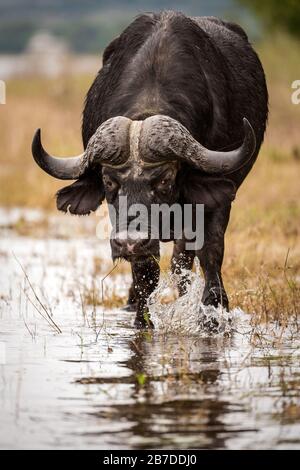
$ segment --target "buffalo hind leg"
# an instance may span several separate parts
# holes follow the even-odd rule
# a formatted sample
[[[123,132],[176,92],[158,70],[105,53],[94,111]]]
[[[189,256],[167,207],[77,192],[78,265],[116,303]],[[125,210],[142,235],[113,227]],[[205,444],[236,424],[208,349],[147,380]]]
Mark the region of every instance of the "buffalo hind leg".
[[[136,301],[136,313],[135,326],[138,328],[153,328],[153,325],[149,316],[147,305],[147,300],[158,284],[160,271],[157,261],[153,259],[149,259],[137,262],[132,262],[133,283]]]
[[[184,295],[187,291],[187,288],[189,284],[189,280],[187,276],[181,275],[183,270],[192,270],[195,254],[193,251],[189,251],[185,250],[185,240],[178,240],[174,242],[173,254],[171,261],[171,269],[173,273],[180,275],[180,280],[178,283],[178,291],[180,296]]]
[[[227,310],[229,309],[229,305],[227,296],[222,279],[221,270],[224,253],[224,236],[228,224],[230,212],[230,207],[224,207],[226,208],[221,208],[205,215],[204,242],[203,248],[195,253],[199,258],[205,281],[205,286],[202,298],[203,305],[212,305],[216,307],[220,304]]]

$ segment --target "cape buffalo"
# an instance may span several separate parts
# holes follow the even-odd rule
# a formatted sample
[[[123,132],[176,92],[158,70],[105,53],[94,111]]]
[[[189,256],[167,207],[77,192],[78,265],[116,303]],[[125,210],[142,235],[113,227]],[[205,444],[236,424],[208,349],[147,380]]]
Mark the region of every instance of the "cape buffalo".
[[[228,301],[221,275],[224,247],[224,236],[229,219],[231,204],[239,187],[256,160],[265,132],[268,110],[268,95],[262,66],[243,29],[237,25],[212,17],[188,17],[178,12],[164,12],[156,14],[144,14],[135,19],[103,52],[103,66],[87,94],[83,115],[82,135],[84,151],[81,155],[70,158],[60,158],[49,155],[42,146],[39,129],[35,134],[32,146],[33,157],[40,167],[53,177],[77,181],[57,192],[57,208],[62,211],[82,215],[96,210],[104,199],[118,210],[120,195],[127,196],[129,206],[139,202],[149,207],[155,204],[205,204],[204,245],[199,249],[187,249],[185,237],[174,239],[174,250],[171,265],[173,270],[180,273],[183,268],[191,269],[195,255],[199,258],[205,280],[202,302],[206,305],[222,305],[228,310]],[[136,311],[135,326],[140,327],[152,326],[147,317],[147,299],[157,284],[159,277],[159,241],[148,236],[131,238],[127,231],[126,236],[117,229],[116,236],[111,239],[112,259],[123,258],[131,262],[133,280],[128,302]],[[185,288],[183,281],[179,287],[182,293]]]

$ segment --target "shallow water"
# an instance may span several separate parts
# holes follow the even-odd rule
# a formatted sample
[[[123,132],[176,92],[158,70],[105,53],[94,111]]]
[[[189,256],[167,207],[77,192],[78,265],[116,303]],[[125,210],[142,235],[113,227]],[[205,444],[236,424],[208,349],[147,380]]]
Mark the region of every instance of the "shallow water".
[[[20,237],[14,230],[3,227],[0,242],[0,325],[0,405],[1,411],[0,448],[214,448],[219,449],[300,448],[300,391],[299,334],[295,325],[283,329],[276,324],[256,328],[257,346],[253,346],[253,327],[250,323],[250,316],[237,309],[228,315],[219,311],[199,311],[200,318],[221,317],[220,328],[217,332],[198,328],[197,312],[201,306],[195,298],[202,285],[200,278],[192,277],[191,289],[186,297],[167,305],[159,303],[159,296],[171,286],[164,278],[150,306],[156,328],[153,333],[139,333],[132,328],[134,314],[118,309],[111,310],[85,305],[82,299],[83,287],[95,282],[96,289],[101,290],[101,278],[111,267],[108,244],[97,241],[88,231],[85,237],[75,235],[70,239]],[[130,280],[127,274],[119,275],[117,270],[103,285],[105,297],[114,292],[124,296]],[[101,273],[93,280],[93,257],[103,259]],[[44,318],[47,310],[55,324]],[[59,219],[60,223],[69,224],[67,219]]]

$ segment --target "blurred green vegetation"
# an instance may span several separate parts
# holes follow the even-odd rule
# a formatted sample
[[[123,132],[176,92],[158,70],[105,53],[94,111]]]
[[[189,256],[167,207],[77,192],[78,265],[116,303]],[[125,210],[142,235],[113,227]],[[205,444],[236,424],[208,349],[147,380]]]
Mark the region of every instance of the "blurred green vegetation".
[[[116,13],[112,13],[97,15],[91,18],[76,19],[67,23],[59,21],[53,25],[51,32],[57,36],[67,41],[73,51],[80,53],[100,53],[112,39],[119,35],[122,30],[131,22],[132,16],[129,11],[122,14]]]
[[[162,9],[172,9],[182,11],[189,15],[212,15],[235,21],[245,27],[252,40],[255,39],[268,29],[281,29],[286,30],[294,36],[300,38],[300,0],[184,0],[133,0],[110,0],[109,4],[103,0],[87,0],[83,2],[78,0],[0,0],[0,53],[20,53],[25,49],[31,37],[40,30],[45,30],[65,40],[73,51],[81,53],[100,53],[110,41],[122,31],[132,20],[138,14],[145,11],[158,11]]]
[[[237,0],[242,4],[246,6],[255,13],[256,16],[262,20],[265,25],[269,28],[277,30],[279,28],[284,30],[296,37],[300,38],[300,0],[295,0]]]
[[[185,0],[135,0],[110,0],[109,3],[103,0],[88,0],[84,1],[70,0],[0,0],[0,53],[20,53],[25,49],[31,37],[40,30],[45,30],[66,40],[73,51],[81,53],[100,53],[112,39],[118,35],[132,20],[135,16],[145,11],[158,11],[164,9],[172,9],[181,11],[191,15],[206,15],[232,17],[233,12],[241,9],[233,0]]]

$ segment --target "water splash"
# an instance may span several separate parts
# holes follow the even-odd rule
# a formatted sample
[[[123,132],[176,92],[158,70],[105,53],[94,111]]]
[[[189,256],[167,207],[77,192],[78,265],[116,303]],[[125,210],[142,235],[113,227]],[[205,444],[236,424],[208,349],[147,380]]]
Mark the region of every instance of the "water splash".
[[[184,270],[181,275],[170,273],[163,275],[157,287],[151,295],[148,302],[149,313],[157,331],[162,334],[173,333],[184,335],[209,336],[214,335],[230,336],[234,329],[235,311],[228,312],[220,305],[216,308],[212,306],[206,306],[202,304],[201,299],[204,287],[204,282],[200,275],[200,270],[199,261],[195,260],[196,272]],[[187,280],[187,292],[182,296],[169,303],[165,303],[165,298],[176,288],[183,275]]]

